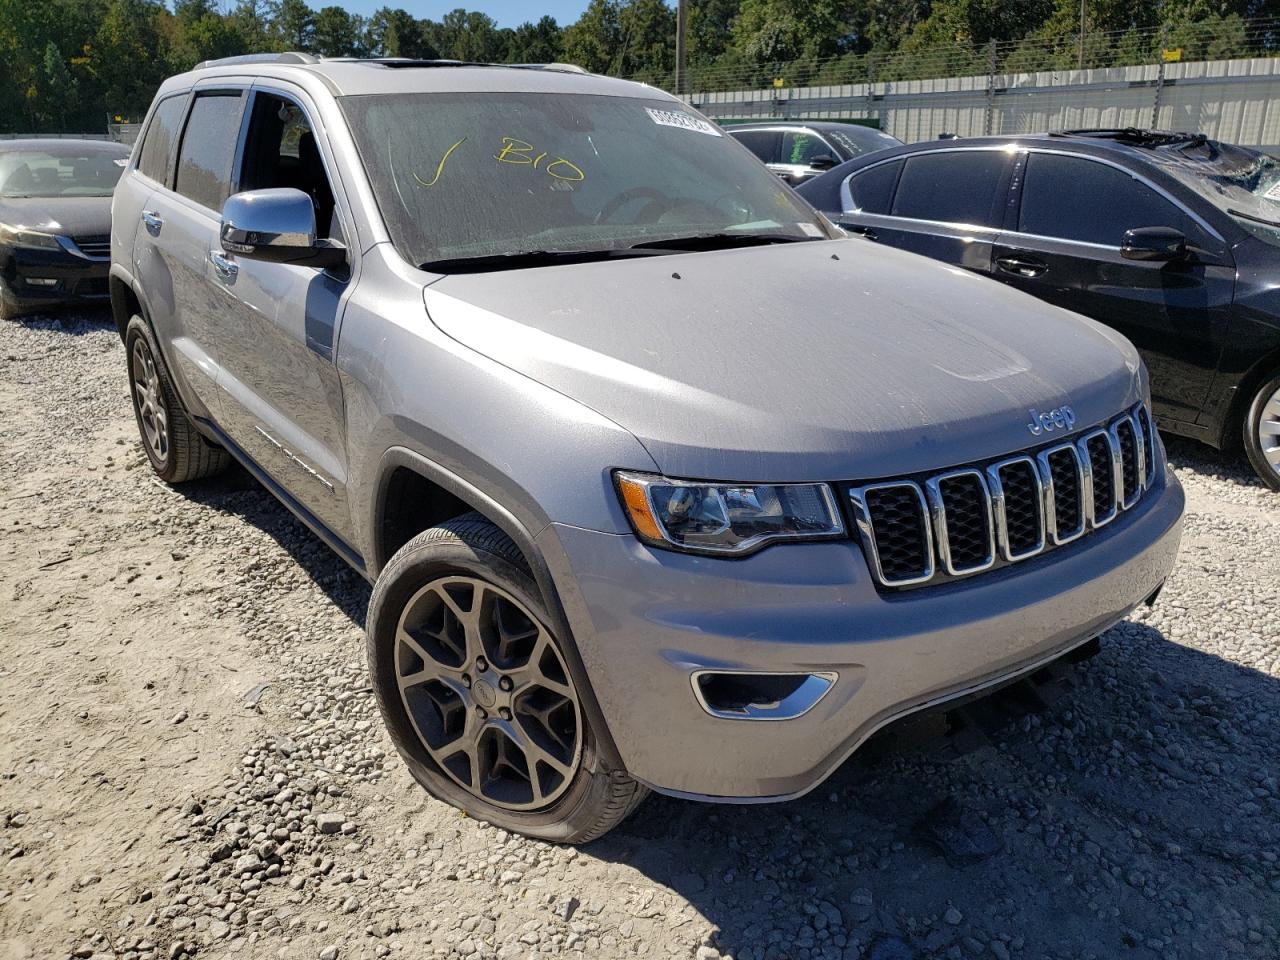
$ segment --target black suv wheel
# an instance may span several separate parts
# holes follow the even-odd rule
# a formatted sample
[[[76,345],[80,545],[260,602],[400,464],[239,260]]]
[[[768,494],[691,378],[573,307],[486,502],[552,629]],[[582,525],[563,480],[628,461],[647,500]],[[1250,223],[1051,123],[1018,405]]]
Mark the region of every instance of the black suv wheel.
[[[1253,467],[1265,484],[1274,490],[1280,490],[1280,371],[1261,384],[1251,403],[1243,423],[1243,441],[1246,453]]]
[[[517,548],[507,536],[477,514],[468,514],[422,533],[397,552],[379,578],[370,603],[367,627],[368,660],[375,693],[391,738],[416,779],[429,793],[477,818],[512,831],[552,841],[579,843],[595,839],[623,820],[648,793],[621,770],[612,769],[597,750],[594,731],[534,583]]]

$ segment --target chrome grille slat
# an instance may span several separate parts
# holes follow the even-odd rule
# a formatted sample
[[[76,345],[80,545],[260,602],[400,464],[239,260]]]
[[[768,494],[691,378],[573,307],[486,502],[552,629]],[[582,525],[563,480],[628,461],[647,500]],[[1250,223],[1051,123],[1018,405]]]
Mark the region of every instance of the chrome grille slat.
[[[883,587],[905,587],[981,573],[997,565],[1019,562],[1072,542],[1135,506],[1153,483],[1157,449],[1153,421],[1143,404],[1106,423],[1061,443],[986,465],[953,469],[921,479],[888,480],[854,488],[849,493],[855,521],[876,581]]]

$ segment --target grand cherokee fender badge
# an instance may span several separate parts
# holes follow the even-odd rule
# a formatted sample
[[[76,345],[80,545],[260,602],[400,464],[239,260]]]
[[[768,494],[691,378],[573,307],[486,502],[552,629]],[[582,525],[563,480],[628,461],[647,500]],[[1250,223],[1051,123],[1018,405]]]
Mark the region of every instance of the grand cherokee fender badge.
[[[1032,434],[1038,436],[1043,433],[1051,433],[1057,431],[1069,431],[1073,428],[1076,418],[1073,409],[1068,405],[1064,405],[1041,414],[1035,408],[1029,409],[1030,421],[1027,426]]]

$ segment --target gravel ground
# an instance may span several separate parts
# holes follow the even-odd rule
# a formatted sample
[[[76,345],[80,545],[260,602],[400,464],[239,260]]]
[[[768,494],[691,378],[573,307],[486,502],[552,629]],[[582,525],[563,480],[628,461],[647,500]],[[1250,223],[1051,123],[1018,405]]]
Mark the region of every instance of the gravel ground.
[[[1280,958],[1280,629],[1276,608],[1280,504],[1239,465],[1186,442],[1169,445],[1190,502],[1181,560],[1160,601],[1103,636],[1101,655],[1067,672],[1070,690],[1047,706],[1010,691],[969,711],[983,738],[961,755],[939,737],[936,718],[887,730],[810,797],[783,806],[715,807],[654,797],[613,834],[579,851],[527,840],[462,817],[416,788],[383,736],[364,672],[361,625],[370,589],[242,472],[174,491],[151,479],[138,445],[126,395],[123,349],[104,315],[0,324],[0,637],[0,957],[250,958],[501,957],[873,958]]]

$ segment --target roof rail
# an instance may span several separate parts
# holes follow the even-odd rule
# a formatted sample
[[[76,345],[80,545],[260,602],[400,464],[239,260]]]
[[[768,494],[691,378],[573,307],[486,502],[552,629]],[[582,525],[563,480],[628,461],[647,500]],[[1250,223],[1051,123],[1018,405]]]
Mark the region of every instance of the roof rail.
[[[547,63],[529,63],[507,64],[506,66],[523,69],[535,69],[582,74],[587,74],[590,72],[578,65],[562,62],[549,62]]]
[[[1056,131],[1049,136],[1064,137],[1075,137],[1110,140],[1136,146],[1154,147],[1181,144],[1199,145],[1208,142],[1208,137],[1202,133],[1195,133],[1166,131],[1130,127],[1126,128],[1091,128]]]
[[[193,69],[198,70],[212,67],[259,63],[264,64],[270,63],[304,65],[317,63],[320,59],[313,55],[301,52],[285,52],[281,53],[265,53],[240,55],[208,60],[198,63]]]

